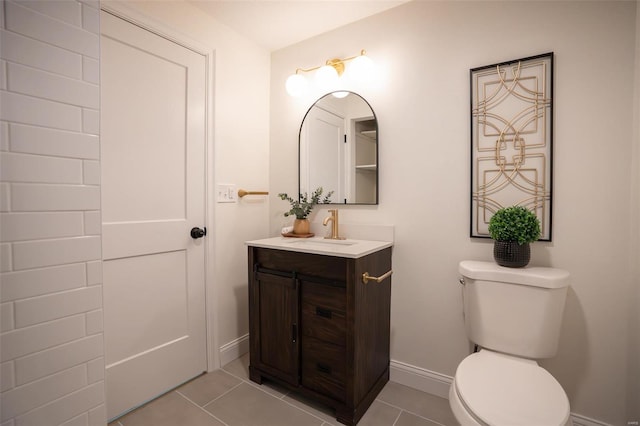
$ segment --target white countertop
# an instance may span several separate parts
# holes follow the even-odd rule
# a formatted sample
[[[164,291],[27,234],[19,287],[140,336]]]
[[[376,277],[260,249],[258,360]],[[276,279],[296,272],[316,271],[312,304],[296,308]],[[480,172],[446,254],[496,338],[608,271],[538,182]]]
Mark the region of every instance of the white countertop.
[[[249,246],[274,249],[332,256],[350,258],[359,258],[394,245],[390,242],[348,239],[342,240],[336,240],[326,239],[322,237],[302,238],[280,237],[275,237],[251,241],[247,241],[245,245]]]

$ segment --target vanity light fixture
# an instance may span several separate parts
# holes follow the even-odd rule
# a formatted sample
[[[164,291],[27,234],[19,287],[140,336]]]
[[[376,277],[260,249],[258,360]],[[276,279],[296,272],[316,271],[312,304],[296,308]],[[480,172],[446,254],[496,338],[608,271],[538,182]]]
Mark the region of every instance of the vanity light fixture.
[[[324,65],[314,67],[306,69],[302,68],[298,68],[295,73],[288,77],[286,84],[286,89],[289,94],[294,97],[298,97],[304,95],[309,87],[309,82],[302,73],[308,73],[316,70],[314,81],[315,85],[325,92],[330,91],[335,89],[344,73],[351,80],[355,82],[365,82],[370,79],[373,66],[373,61],[366,55],[366,51],[362,49],[359,55],[342,59],[335,58],[327,60]],[[346,65],[348,61],[352,61],[347,69]]]

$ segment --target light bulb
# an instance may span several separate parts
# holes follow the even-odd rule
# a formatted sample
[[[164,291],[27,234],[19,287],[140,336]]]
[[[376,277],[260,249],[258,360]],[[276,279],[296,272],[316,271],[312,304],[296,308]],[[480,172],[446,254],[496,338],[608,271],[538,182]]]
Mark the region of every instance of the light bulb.
[[[325,65],[320,68],[316,71],[315,78],[316,85],[322,90],[326,92],[332,91],[335,86],[337,86],[339,78],[338,74],[335,68],[329,65]]]
[[[308,86],[308,82],[306,78],[299,74],[294,74],[289,76],[286,82],[286,89],[289,95],[295,97],[299,97],[305,94],[307,90]]]
[[[347,70],[347,73],[351,81],[359,83],[366,83],[370,82],[373,78],[374,70],[374,65],[372,60],[368,56],[364,55],[360,55],[352,60]]]
[[[349,95],[349,91],[334,91],[336,92],[332,92],[332,96],[339,99],[347,97]]]

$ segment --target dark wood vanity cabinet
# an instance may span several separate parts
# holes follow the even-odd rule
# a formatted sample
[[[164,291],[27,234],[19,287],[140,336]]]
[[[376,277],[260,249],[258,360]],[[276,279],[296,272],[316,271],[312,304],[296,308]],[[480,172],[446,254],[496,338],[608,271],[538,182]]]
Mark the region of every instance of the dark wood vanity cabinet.
[[[386,248],[357,259],[279,250],[249,246],[250,379],[260,384],[265,379],[272,380],[335,409],[337,420],[348,425],[356,424],[389,379],[390,309],[391,277],[379,283],[373,281],[363,284],[362,276],[366,271],[372,276],[379,276],[391,270],[391,248]]]

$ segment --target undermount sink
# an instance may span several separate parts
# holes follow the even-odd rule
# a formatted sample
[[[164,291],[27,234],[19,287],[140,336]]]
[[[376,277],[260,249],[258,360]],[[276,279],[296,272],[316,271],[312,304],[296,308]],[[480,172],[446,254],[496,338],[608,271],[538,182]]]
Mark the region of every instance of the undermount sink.
[[[387,247],[393,246],[390,242],[349,239],[342,240],[330,239],[326,239],[322,237],[302,238],[274,237],[265,239],[245,242],[247,245],[251,246],[301,252],[308,253],[351,258],[358,258]]]

